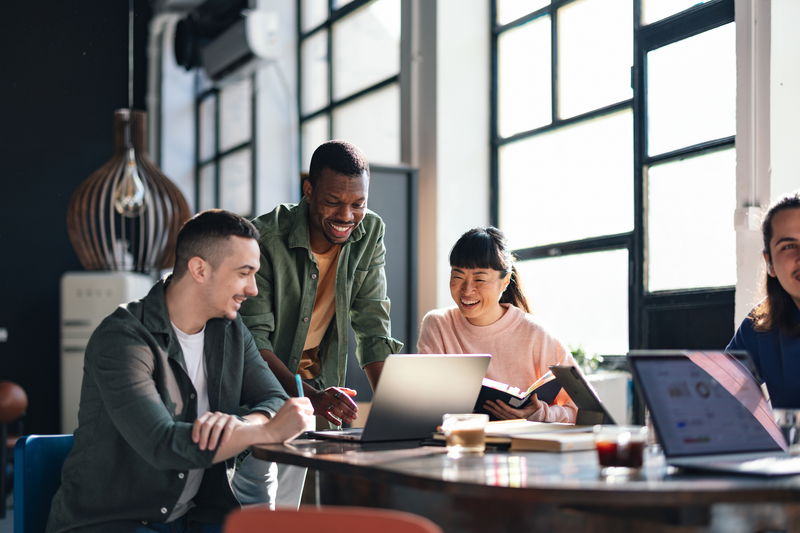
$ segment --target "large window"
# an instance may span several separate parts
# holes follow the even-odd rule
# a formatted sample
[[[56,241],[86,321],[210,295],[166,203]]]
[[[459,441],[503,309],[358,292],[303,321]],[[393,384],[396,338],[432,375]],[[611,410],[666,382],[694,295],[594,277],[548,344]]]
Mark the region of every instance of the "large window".
[[[735,50],[732,0],[701,2],[694,0],[497,0],[493,1],[493,222],[506,232],[521,261],[520,271],[536,315],[566,344],[600,354],[624,353],[631,347],[647,346],[647,310],[706,299],[722,292],[728,294],[736,276],[733,222],[735,186]]]
[[[401,0],[346,1],[342,0],[298,0],[299,20],[299,103],[302,169],[307,170],[311,155],[318,145],[331,138],[345,139],[359,146],[373,163],[398,164],[400,160],[400,62]]]
[[[197,211],[217,207],[248,217],[254,216],[255,180],[254,120],[256,103],[254,92],[254,80],[252,76],[217,87],[211,85],[202,72],[197,72],[196,124],[196,204]]]

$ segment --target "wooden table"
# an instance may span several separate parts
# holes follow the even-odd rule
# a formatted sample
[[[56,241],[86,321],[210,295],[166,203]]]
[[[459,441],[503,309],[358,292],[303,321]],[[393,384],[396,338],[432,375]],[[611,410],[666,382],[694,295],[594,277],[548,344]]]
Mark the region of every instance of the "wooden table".
[[[597,531],[717,531],[726,533],[781,530],[800,531],[800,476],[777,478],[685,474],[669,471],[658,456],[649,456],[640,479],[600,479],[595,452],[546,453],[488,452],[483,456],[448,458],[443,447],[393,443],[364,445],[331,441],[299,440],[289,444],[258,447],[253,453],[263,459],[308,467],[319,472],[320,503],[331,505],[356,505],[400,509],[427,516],[448,532]]]

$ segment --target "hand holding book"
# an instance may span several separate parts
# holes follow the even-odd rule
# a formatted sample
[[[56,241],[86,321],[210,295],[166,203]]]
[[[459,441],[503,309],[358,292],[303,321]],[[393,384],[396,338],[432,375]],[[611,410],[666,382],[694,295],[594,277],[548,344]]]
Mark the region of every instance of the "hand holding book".
[[[484,379],[478,399],[475,406],[474,411],[489,414],[491,418],[495,420],[499,419],[528,418],[541,408],[543,404],[551,404],[562,388],[550,370],[535,381],[526,391],[522,392],[517,388],[489,379]]]

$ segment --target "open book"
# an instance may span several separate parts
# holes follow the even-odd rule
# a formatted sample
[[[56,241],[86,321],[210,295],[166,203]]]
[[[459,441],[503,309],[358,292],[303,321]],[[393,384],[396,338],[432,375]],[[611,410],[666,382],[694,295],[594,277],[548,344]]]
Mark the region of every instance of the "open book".
[[[496,419],[482,407],[487,400],[501,400],[516,409],[527,407],[531,403],[531,398],[535,394],[540,401],[551,404],[555,399],[562,387],[555,377],[551,370],[539,377],[526,391],[484,377],[480,391],[473,411],[477,413],[485,413],[490,415],[490,419]]]

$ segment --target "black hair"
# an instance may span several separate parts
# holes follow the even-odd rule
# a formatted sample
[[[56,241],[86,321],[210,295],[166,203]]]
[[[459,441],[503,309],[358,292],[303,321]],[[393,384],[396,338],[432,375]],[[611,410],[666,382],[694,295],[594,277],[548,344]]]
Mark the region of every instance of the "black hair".
[[[181,278],[187,271],[189,260],[194,257],[200,257],[215,267],[220,263],[226,251],[225,245],[230,237],[240,237],[258,240],[259,232],[251,222],[236,214],[220,209],[211,209],[202,212],[189,219],[182,227],[177,237],[176,252],[176,258],[173,275],[176,280]]]
[[[473,228],[462,235],[455,244],[450,253],[449,260],[451,267],[470,268],[482,268],[491,269],[499,272],[499,276],[503,277],[511,273],[510,282],[500,298],[500,303],[508,303],[517,307],[526,312],[530,312],[530,308],[524,293],[520,277],[514,265],[515,259],[508,247],[504,234],[497,228],[490,226]]]
[[[324,169],[329,169],[338,174],[349,176],[360,176],[365,175],[369,178],[369,164],[363,153],[354,145],[345,141],[337,140],[332,140],[322,144],[314,151],[310,163],[308,179],[312,186],[316,185]]]
[[[782,286],[777,278],[765,273],[766,298],[751,311],[750,316],[757,331],[766,331],[778,328],[790,336],[800,337],[800,324],[796,320],[797,306],[791,296]],[[790,209],[800,209],[800,192],[796,192],[782,198],[772,205],[766,214],[762,222],[763,252],[767,255],[768,261],[772,262],[770,245],[773,235],[772,223],[776,214],[782,211]]]

